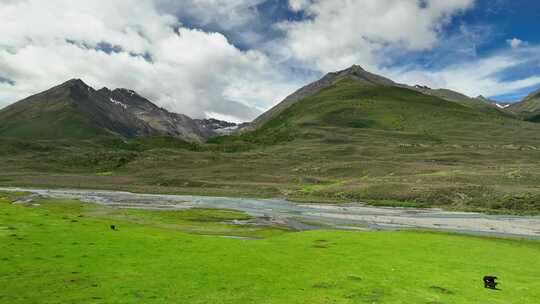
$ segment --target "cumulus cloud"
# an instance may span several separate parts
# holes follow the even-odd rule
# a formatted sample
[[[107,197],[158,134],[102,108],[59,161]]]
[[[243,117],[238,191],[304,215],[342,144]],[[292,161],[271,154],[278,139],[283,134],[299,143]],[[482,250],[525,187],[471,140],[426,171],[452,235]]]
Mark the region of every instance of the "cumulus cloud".
[[[514,78],[506,79],[507,71],[522,66],[534,65],[540,63],[540,47],[524,47],[517,50],[513,49],[509,51],[502,51],[481,59],[473,60],[468,60],[450,65],[438,70],[429,70],[418,68],[411,68],[405,67],[393,69],[385,70],[384,73],[401,82],[412,85],[417,84],[425,84],[434,88],[447,88],[455,90],[471,96],[475,96],[479,95],[490,96],[508,94],[540,84],[540,76],[535,75],[519,78]]]
[[[250,120],[258,114],[261,108],[266,108],[280,99],[293,88],[294,84],[290,83],[279,70],[272,65],[265,54],[256,50],[242,51],[229,42],[223,34],[184,27],[176,17],[162,12],[152,0],[134,0],[112,1],[101,0],[78,2],[63,0],[42,1],[38,0],[0,2],[0,20],[4,21],[0,29],[0,75],[9,81],[0,82],[0,105],[6,105],[28,95],[45,89],[71,78],[81,78],[95,87],[107,86],[132,88],[168,109],[201,118],[211,111],[240,120]],[[200,0],[200,4],[209,0]]]
[[[226,34],[237,42],[247,45],[252,46],[265,39],[265,35],[260,31],[265,27],[260,17],[264,16],[258,10],[258,6],[268,0],[185,0],[181,1],[173,0],[154,0],[159,10],[168,13],[173,13],[186,25],[218,31]]]
[[[311,0],[289,0],[289,6],[292,11],[296,12],[301,11],[305,9],[311,4]]]
[[[157,7],[162,11],[169,12],[173,11],[181,18],[183,17],[198,21],[197,24],[216,24],[224,28],[233,28],[250,23],[257,18],[258,14],[255,8],[257,5],[262,3],[266,0],[186,0],[182,1],[170,0],[157,0]]]
[[[290,0],[289,5],[292,10],[301,10],[311,18],[302,20],[281,23],[280,27],[286,34],[285,44],[286,52],[310,65],[314,65],[323,71],[330,71],[340,69],[358,63],[373,69],[377,67],[383,59],[379,58],[378,54],[389,49],[396,49],[414,51],[427,50],[433,48],[437,43],[443,27],[450,20],[452,16],[472,6],[474,1],[470,0],[441,1],[435,0],[418,1],[414,0],[372,0],[356,1],[352,0],[314,1]]]
[[[516,38],[514,38],[506,40],[507,43],[511,48],[516,49],[522,46],[526,45],[528,44],[524,41],[520,39]]]

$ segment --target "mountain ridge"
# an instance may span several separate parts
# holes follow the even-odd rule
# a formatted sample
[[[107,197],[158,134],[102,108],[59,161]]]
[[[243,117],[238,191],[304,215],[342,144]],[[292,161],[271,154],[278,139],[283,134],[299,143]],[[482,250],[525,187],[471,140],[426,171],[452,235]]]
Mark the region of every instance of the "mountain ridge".
[[[314,95],[331,86],[341,79],[349,78],[361,84],[368,85],[390,86],[403,88],[421,93],[425,95],[432,96],[456,103],[485,112],[491,112],[508,115],[502,108],[483,98],[473,98],[461,93],[448,89],[433,89],[426,86],[418,85],[413,86],[405,84],[398,83],[388,78],[369,72],[358,65],[354,65],[349,68],[340,71],[327,73],[322,78],[304,86],[287,97],[282,101],[255,119],[246,131],[254,130],[261,127],[273,117],[278,115],[295,103],[303,99]]]
[[[328,73],[318,80],[304,86],[258,117],[251,123],[237,124],[211,119],[193,119],[186,115],[171,112],[156,105],[133,90],[121,88],[111,89],[106,87],[96,90],[77,77],[47,90],[33,95],[0,110],[0,136],[25,137],[32,137],[32,127],[36,128],[37,138],[55,138],[62,137],[62,120],[67,127],[67,137],[87,137],[112,135],[130,138],[152,136],[170,136],[190,142],[201,143],[212,137],[256,130],[299,101],[313,96],[345,79],[349,79],[355,83],[367,86],[395,87],[409,90],[455,103],[482,112],[518,117],[535,122],[540,122],[540,90],[531,93],[521,102],[509,105],[496,102],[481,95],[475,98],[449,89],[434,89],[421,85],[408,85],[395,82],[390,79],[370,72],[355,64],[347,69]],[[44,130],[57,128],[50,132],[44,131]],[[63,108],[67,113],[60,113]]]
[[[134,91],[126,89],[117,89],[111,90],[107,88],[96,90],[85,83],[80,79],[75,78],[42,92],[33,95],[0,110],[0,135],[11,137],[54,139],[62,136],[62,127],[66,128],[66,137],[87,138],[98,136],[118,136],[129,138],[164,135],[178,138],[190,142],[203,142],[206,138],[216,135],[213,130],[200,126],[196,121],[185,115],[170,112],[154,104]]]

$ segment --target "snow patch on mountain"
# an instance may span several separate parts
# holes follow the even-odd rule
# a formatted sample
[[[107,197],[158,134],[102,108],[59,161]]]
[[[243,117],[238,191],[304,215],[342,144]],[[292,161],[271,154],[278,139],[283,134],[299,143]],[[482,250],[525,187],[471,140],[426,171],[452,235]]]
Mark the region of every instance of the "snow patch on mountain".
[[[510,104],[505,104],[495,103],[496,106],[501,109],[504,109],[510,106]]]
[[[109,99],[112,103],[120,106],[125,109],[127,109],[127,105],[123,103],[112,98],[109,98]]]

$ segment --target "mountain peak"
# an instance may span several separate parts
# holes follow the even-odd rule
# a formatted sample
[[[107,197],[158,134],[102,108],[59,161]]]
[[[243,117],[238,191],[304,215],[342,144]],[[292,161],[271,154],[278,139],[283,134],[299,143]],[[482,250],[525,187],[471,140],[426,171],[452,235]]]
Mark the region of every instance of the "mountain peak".
[[[350,67],[346,69],[335,72],[328,73],[331,75],[361,75],[368,72],[359,65],[358,65],[355,64]]]
[[[75,94],[75,95],[80,97],[80,96],[89,94],[94,91],[94,89],[88,85],[82,80],[78,78],[73,78],[45,92],[53,93],[53,95],[55,91],[57,95],[58,94],[62,92],[69,92],[69,94]]]
[[[394,85],[395,83],[391,80],[382,76],[369,72],[360,66],[355,64],[349,68],[344,70],[328,74],[328,76],[338,78],[349,77],[357,81],[358,81],[370,84],[379,85]]]
[[[490,99],[482,95],[478,95],[475,99],[482,102],[488,102],[486,103],[497,104],[495,105],[500,104],[497,101]]]
[[[251,126],[252,130],[261,126],[272,118],[278,115],[290,106],[298,101],[310,96],[312,96],[324,89],[331,86],[344,79],[350,79],[360,84],[367,85],[374,85],[389,86],[396,85],[396,83],[389,79],[384,77],[367,71],[360,66],[355,64],[349,68],[344,70],[329,73],[319,80],[304,86],[287,97],[281,102],[268,111],[264,113],[254,120]]]
[[[358,72],[366,72],[366,70],[362,68],[362,66],[355,64],[352,65],[352,66],[345,70],[345,71]]]
[[[65,82],[58,87],[72,87],[76,86],[81,87],[90,87],[82,80],[78,78],[74,78]]]

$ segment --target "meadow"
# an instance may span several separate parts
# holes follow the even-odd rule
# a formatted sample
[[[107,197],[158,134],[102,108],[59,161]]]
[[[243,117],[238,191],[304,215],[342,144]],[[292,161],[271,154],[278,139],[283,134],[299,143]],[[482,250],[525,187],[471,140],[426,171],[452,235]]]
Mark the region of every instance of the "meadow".
[[[534,303],[540,296],[540,282],[538,278],[540,267],[540,243],[528,240],[488,238],[416,231],[380,232],[311,231],[295,232],[277,226],[257,227],[231,224],[231,220],[250,218],[246,214],[229,210],[201,210],[163,211],[123,210],[72,201],[38,200],[30,204],[12,204],[18,197],[0,193],[0,303],[309,303]],[[498,275],[500,290],[483,289],[482,277],[489,274]],[[117,230],[109,229],[113,223]]]

